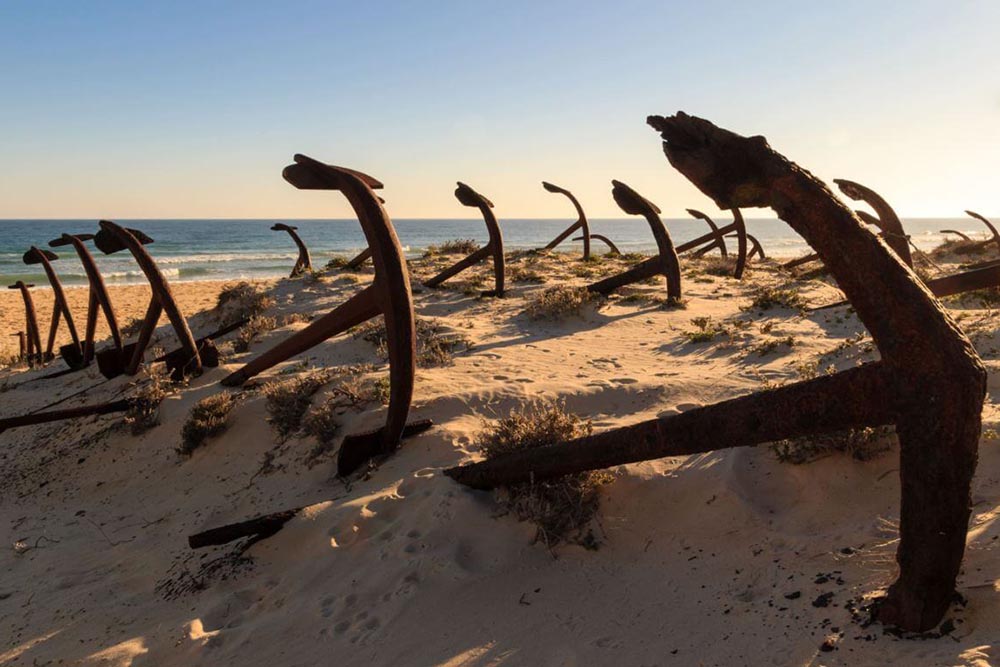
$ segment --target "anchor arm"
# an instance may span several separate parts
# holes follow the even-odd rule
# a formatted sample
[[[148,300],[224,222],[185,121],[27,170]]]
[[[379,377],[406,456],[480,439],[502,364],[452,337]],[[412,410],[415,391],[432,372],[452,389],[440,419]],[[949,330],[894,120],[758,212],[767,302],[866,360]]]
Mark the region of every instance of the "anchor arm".
[[[585,261],[590,259],[590,240],[591,236],[589,228],[589,223],[580,203],[572,193],[564,188],[545,181],[542,184],[544,189],[552,193],[563,194],[571,201],[577,212],[578,217],[577,221],[573,223],[545,247],[546,250],[552,250],[560,244],[576,230],[582,228],[584,234],[578,239],[582,239],[584,248],[583,253],[583,258]]]

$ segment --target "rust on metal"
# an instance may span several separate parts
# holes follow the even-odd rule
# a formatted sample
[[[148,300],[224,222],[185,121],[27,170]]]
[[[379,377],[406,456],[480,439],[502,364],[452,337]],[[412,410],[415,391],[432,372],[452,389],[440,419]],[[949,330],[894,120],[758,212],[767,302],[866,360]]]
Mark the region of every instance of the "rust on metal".
[[[609,254],[616,255],[620,255],[622,254],[620,250],[607,236],[600,234],[591,232],[589,236],[591,240],[597,240],[603,242],[609,249]],[[572,241],[579,241],[583,239],[583,237],[574,237]]]
[[[26,345],[26,337],[24,331],[19,331],[10,335],[18,337],[19,348],[18,361],[22,361],[25,360],[27,354]]]
[[[720,233],[719,228],[712,218],[706,214],[696,209],[686,209],[689,214],[696,218],[704,221],[710,226],[710,233],[714,236],[708,243],[694,252],[692,256],[697,258],[701,257],[715,249],[719,250],[722,257],[728,257],[728,251],[725,242],[725,235]]]
[[[172,295],[169,284],[160,271],[155,261],[144,246],[154,241],[139,230],[125,228],[104,219],[100,223],[100,230],[94,238],[95,245],[106,255],[128,249],[147,279],[153,292],[136,341],[123,349],[120,355],[117,350],[108,350],[98,354],[98,364],[105,377],[113,377],[123,372],[133,376],[142,364],[144,354],[161,315],[165,312],[189,360],[185,368],[195,374],[201,373],[202,366],[196,345],[187,322]]]
[[[612,196],[624,212],[645,217],[656,241],[658,250],[657,255],[644,261],[632,268],[589,285],[587,289],[592,292],[607,295],[623,286],[631,284],[659,275],[664,275],[669,299],[676,301],[681,300],[681,277],[678,257],[669,234],[659,215],[660,209],[621,181],[613,180]]]
[[[352,269],[356,269],[363,265],[368,260],[372,257],[372,251],[368,248],[366,248],[357,255],[346,263],[346,268]]]
[[[912,268],[913,262],[910,250],[908,237],[897,214],[884,198],[869,188],[852,181],[844,179],[835,179],[833,181],[844,195],[855,201],[865,201],[875,212],[877,218],[868,217],[864,220],[881,228],[882,236],[891,249],[900,257],[907,266]]]
[[[346,476],[373,458],[390,454],[397,449],[403,436],[430,426],[430,422],[422,422],[408,430],[406,421],[412,397],[415,374],[415,321],[409,278],[404,255],[391,221],[372,189],[383,187],[380,182],[368,175],[349,169],[325,164],[303,155],[295,155],[293,164],[284,169],[283,178],[296,188],[311,190],[340,190],[356,213],[372,253],[375,275],[372,283],[342,304],[254,359],[221,381],[225,386],[240,386],[250,378],[353,327],[379,315],[384,316],[388,340],[390,385],[388,406],[385,425],[375,431],[347,436],[342,443],[338,457],[338,474]]]
[[[73,346],[62,346],[59,353],[71,368],[79,368],[88,365],[94,358],[96,325],[99,311],[103,313],[111,335],[116,353],[121,356],[123,344],[114,309],[106,285],[93,257],[84,243],[94,238],[93,234],[79,234],[73,235],[64,233],[62,236],[49,242],[50,247],[57,247],[72,245],[83,267],[88,280],[89,291],[85,335],[82,347],[82,356],[77,356],[79,351]]]
[[[27,342],[24,356],[30,365],[44,363],[46,360],[43,354],[35,307],[30,290],[35,284],[27,284],[20,280],[8,286],[8,289],[15,289],[19,290],[23,300],[25,312]]]
[[[770,207],[817,251],[871,333],[882,359],[831,375],[770,390],[550,446],[528,450],[444,471],[456,480],[477,488],[541,480],[574,472],[663,457],[696,453],[869,426],[894,425],[900,442],[901,507],[897,559],[899,574],[876,611],[881,622],[912,631],[926,631],[939,623],[951,602],[963,555],[970,512],[970,489],[976,462],[987,374],[970,341],[899,256],[875,241],[856,216],[830,193],[822,182],[772,149],[763,137],[744,137],[680,112],[672,117],[651,116],[647,122],[662,134],[664,151],[670,163],[722,208]],[[921,336],[899,335],[899,331],[921,331]]]
[[[72,314],[67,302],[61,282],[50,262],[58,260],[58,256],[50,251],[31,246],[22,258],[24,263],[28,265],[41,264],[53,291],[54,300],[51,320],[45,353],[45,358],[53,358],[52,353],[61,317],[64,319],[72,340],[71,346],[76,350],[76,356],[82,357],[81,344]]]
[[[590,259],[591,246],[590,245],[591,235],[587,218],[585,213],[577,198],[568,190],[549,182],[543,181],[542,185],[545,190],[551,193],[561,194],[567,197],[573,205],[579,218],[543,248],[547,250],[552,250],[578,230],[582,230],[582,236],[576,237],[572,240],[583,240],[583,259],[586,261]]]
[[[492,256],[495,286],[494,290],[480,292],[482,296],[494,296],[500,298],[504,297],[505,263],[502,232],[493,211],[493,203],[464,183],[458,182],[454,195],[463,205],[480,209],[489,234],[489,240],[487,244],[425,282],[426,287],[436,288],[446,280]]]
[[[297,233],[297,227],[291,226],[284,223],[275,223],[270,229],[273,231],[285,231],[292,238],[298,249],[298,257],[290,275],[293,278],[303,273],[312,269],[311,258],[308,248]]]

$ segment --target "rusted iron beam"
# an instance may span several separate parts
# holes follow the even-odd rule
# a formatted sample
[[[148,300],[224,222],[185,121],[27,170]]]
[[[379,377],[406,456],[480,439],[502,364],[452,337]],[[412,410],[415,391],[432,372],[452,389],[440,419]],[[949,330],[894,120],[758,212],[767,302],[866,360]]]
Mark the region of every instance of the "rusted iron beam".
[[[547,192],[565,195],[573,205],[579,218],[543,248],[547,250],[552,250],[579,229],[582,229],[582,236],[577,237],[572,240],[583,240],[583,257],[584,261],[590,260],[590,243],[591,235],[587,218],[585,213],[577,198],[568,190],[543,180],[542,185]]]
[[[406,262],[392,223],[372,189],[383,187],[380,182],[368,175],[349,169],[325,164],[303,155],[295,155],[293,164],[284,169],[283,178],[296,188],[311,190],[339,190],[348,200],[357,215],[372,254],[375,271],[373,282],[347,301],[265,352],[222,380],[225,386],[239,386],[252,377],[358,324],[379,315],[384,315],[388,341],[390,385],[388,406],[385,425],[375,431],[347,436],[342,443],[338,457],[338,475],[348,475],[372,458],[388,455],[395,451],[406,433],[406,421],[412,397],[415,374],[416,338],[412,296]]]
[[[312,269],[311,258],[308,248],[297,233],[297,227],[291,226],[284,223],[275,223],[270,229],[273,231],[285,231],[291,236],[298,249],[298,257],[290,275],[293,278],[303,273]]]
[[[899,256],[877,242],[848,208],[834,198],[823,183],[770,148],[764,137],[744,137],[680,112],[672,117],[651,116],[647,122],[662,134],[664,151],[671,164],[721,207],[770,207],[817,251],[871,333],[882,359],[847,371],[575,440],[444,471],[450,476],[479,488],[547,478],[567,473],[678,454],[748,445],[863,426],[895,425],[901,446],[900,469],[902,496],[898,552],[899,575],[876,612],[883,623],[914,631],[926,631],[940,622],[952,599],[965,545],[970,509],[970,488],[976,462],[987,374],[970,341]]]
[[[877,218],[868,218],[864,220],[876,225],[881,229],[883,238],[889,246],[903,261],[907,266],[912,268],[913,262],[907,235],[898,216],[885,199],[871,189],[852,181],[844,179],[835,179],[833,181],[844,195],[855,201],[862,201],[868,204],[875,212]]]
[[[88,280],[89,294],[85,333],[82,349],[82,357],[77,355],[78,350],[71,346],[62,346],[59,353],[71,368],[81,368],[89,364],[94,357],[96,324],[99,310],[103,313],[111,335],[115,350],[121,355],[123,344],[115,312],[106,285],[93,257],[84,243],[94,238],[93,234],[79,234],[73,235],[64,233],[62,236],[49,242],[50,247],[57,247],[72,245],[83,267]]]
[[[366,248],[360,252],[360,253],[350,260],[349,260],[345,266],[350,269],[357,269],[362,266],[365,262],[371,258],[372,254],[370,248]]]
[[[135,403],[134,399],[124,399],[116,401],[67,409],[35,412],[30,414],[0,419],[0,433],[10,429],[94,415],[100,415],[126,411]]]
[[[493,211],[493,203],[464,183],[458,182],[454,195],[465,206],[478,208],[484,219],[489,235],[488,244],[423,283],[428,287],[435,288],[448,279],[491,256],[493,260],[495,290],[481,292],[481,296],[494,296],[500,298],[504,297],[505,263],[502,232]]]
[[[597,240],[603,242],[609,249],[609,254],[620,255],[622,254],[620,250],[607,236],[591,232],[589,236],[591,240]],[[584,237],[574,237],[572,241],[581,241]]]
[[[72,346],[82,355],[81,344],[71,311],[68,305],[62,285],[51,263],[53,261],[58,260],[58,256],[50,251],[31,246],[29,250],[23,255],[23,262],[27,265],[34,265],[41,264],[53,291],[54,300],[51,320],[45,353],[45,358],[51,358],[60,319],[64,319],[72,340]]]
[[[658,275],[663,275],[666,281],[668,296],[671,300],[677,301],[681,300],[681,277],[678,257],[669,234],[659,215],[660,209],[621,181],[613,180],[612,196],[624,212],[645,217],[649,225],[657,244],[658,254],[633,268],[589,285],[587,289],[592,292],[607,295],[619,288]]]
[[[995,226],[984,216],[978,213],[966,209],[965,213],[971,217],[983,223],[988,229],[991,235],[991,238],[978,244],[984,246],[993,243],[997,246],[998,250],[1000,250],[1000,234]]]
[[[696,218],[704,221],[710,226],[710,233],[714,236],[706,245],[696,250],[693,254],[694,258],[699,258],[716,248],[719,250],[722,257],[728,257],[728,251],[725,242],[725,235],[720,232],[719,228],[714,221],[706,214],[700,211],[693,209],[686,209],[689,214]]]
[[[137,372],[143,360],[144,353],[161,314],[165,312],[181,345],[186,351],[190,360],[186,368],[195,374],[201,373],[202,367],[198,350],[187,322],[173,296],[168,282],[159,269],[155,261],[144,246],[154,241],[139,230],[125,228],[104,219],[100,223],[101,228],[94,239],[95,244],[105,255],[128,249],[149,282],[153,293],[141,328],[135,343],[125,348],[120,355],[114,349],[98,355],[98,362],[105,377],[112,377],[122,372],[132,376]],[[120,364],[128,356],[129,360],[123,369]]]
[[[26,330],[27,343],[25,357],[29,364],[44,363],[46,360],[43,353],[37,321],[36,312],[30,290],[35,284],[26,284],[22,281],[18,281],[7,288],[19,290],[23,300],[25,310]]]

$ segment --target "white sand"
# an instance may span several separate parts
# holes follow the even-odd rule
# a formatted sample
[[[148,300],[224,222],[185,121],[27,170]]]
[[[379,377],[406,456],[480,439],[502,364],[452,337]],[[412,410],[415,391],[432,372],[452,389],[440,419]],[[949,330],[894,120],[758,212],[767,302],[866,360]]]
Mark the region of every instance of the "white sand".
[[[1000,463],[996,441],[983,437],[967,555],[958,588],[969,604],[949,614],[956,627],[949,637],[904,641],[853,621],[844,604],[876,595],[893,579],[899,496],[897,450],[863,463],[840,453],[806,465],[779,463],[770,448],[742,449],[622,466],[606,490],[600,517],[601,549],[562,546],[553,553],[532,541],[534,527],[499,515],[490,494],[470,491],[441,475],[441,469],[478,456],[473,440],[485,421],[541,399],[561,399],[569,410],[592,419],[598,431],[800,379],[798,366],[832,350],[862,327],[843,310],[801,317],[788,310],[741,314],[755,284],[781,281],[773,271],[757,270],[745,284],[716,277],[686,280],[687,310],[661,310],[657,305],[615,301],[597,312],[555,323],[531,321],[521,314],[526,295],[551,285],[515,285],[508,299],[480,301],[453,291],[424,291],[416,296],[419,316],[443,319],[476,343],[447,367],[419,369],[412,418],[432,417],[436,428],[410,440],[368,478],[345,483],[333,478],[331,459],[309,468],[302,461],[314,443],[306,437],[277,446],[260,394],[249,395],[233,412],[231,429],[186,459],[176,454],[182,424],[193,402],[220,390],[217,380],[304,323],[273,331],[222,368],[211,369],[162,404],[161,425],[139,437],[105,428],[119,419],[111,416],[17,430],[0,435],[0,520],[8,544],[0,556],[0,664],[171,665],[857,665],[990,665],[1000,661],[999,525]],[[191,552],[185,538],[197,531],[300,505],[313,507],[246,552],[253,562],[228,574],[203,577],[203,589],[167,597],[157,583],[180,582],[234,546]],[[340,277],[316,286],[287,280],[277,284],[275,313],[325,313],[360,287]],[[101,381],[96,369],[53,381],[38,381],[0,394],[0,415],[11,415]],[[343,335],[301,357],[314,366],[378,361],[371,344]],[[753,320],[734,344],[686,342],[691,317]],[[970,304],[964,320],[991,369],[990,397],[997,393],[995,318]],[[867,338],[821,360],[842,370],[872,356]],[[345,422],[342,433],[378,426],[385,409],[371,406]],[[118,396],[132,380],[120,377],[90,390],[86,403]],[[791,335],[796,343],[761,357],[751,347]],[[816,303],[837,296],[833,288],[812,282],[802,291]],[[263,457],[271,450],[278,470],[258,475]],[[995,428],[998,413],[989,400],[984,428]],[[196,333],[211,328],[206,315],[194,318]],[[828,607],[812,606],[823,593],[834,593]],[[11,385],[43,372],[10,374]],[[819,651],[826,638],[835,638],[836,651]],[[661,285],[641,288],[660,295]]]

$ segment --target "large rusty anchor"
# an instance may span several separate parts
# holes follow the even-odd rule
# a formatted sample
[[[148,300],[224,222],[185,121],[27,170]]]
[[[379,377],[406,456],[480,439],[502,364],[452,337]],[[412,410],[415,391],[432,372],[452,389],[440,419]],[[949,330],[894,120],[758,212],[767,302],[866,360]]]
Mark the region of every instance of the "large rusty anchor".
[[[565,195],[573,205],[579,218],[543,248],[550,251],[555,248],[578,229],[582,229],[582,236],[573,238],[574,241],[583,240],[583,257],[584,261],[590,260],[590,247],[591,235],[587,218],[585,213],[577,198],[568,190],[543,180],[542,185],[547,192]]]
[[[102,276],[92,256],[83,242],[94,239],[93,234],[82,234],[72,235],[64,233],[61,237],[48,242],[51,247],[58,247],[72,245],[80,260],[88,280],[89,290],[85,335],[81,351],[80,346],[69,345],[60,347],[60,354],[69,367],[74,369],[85,367],[92,361],[94,354],[96,325],[99,310],[104,314],[116,351],[120,355],[123,348],[123,344],[114,309]]]
[[[27,284],[19,280],[7,288],[19,290],[23,300],[25,310],[26,330],[26,344],[23,356],[31,366],[37,363],[44,363],[45,359],[42,350],[40,335],[37,322],[36,312],[30,290],[35,284]]]
[[[883,359],[830,375],[557,444],[444,471],[456,480],[476,488],[489,488],[668,456],[684,455],[869,426],[895,425],[901,447],[901,485],[900,540],[896,556],[900,573],[876,612],[883,623],[922,632],[938,624],[951,602],[964,550],[970,510],[970,486],[976,463],[987,374],[968,338],[908,267],[865,229],[857,218],[814,176],[771,149],[763,137],[744,137],[680,112],[672,117],[651,116],[647,122],[662,134],[664,151],[670,163],[722,208],[770,207],[817,251],[873,336]]]
[[[658,254],[623,272],[588,285],[588,290],[605,296],[622,287],[659,275],[665,276],[669,300],[676,301],[681,300],[681,277],[678,257],[669,234],[659,215],[660,209],[621,181],[613,180],[612,196],[624,212],[645,217],[649,225],[657,244]]]
[[[390,396],[385,426],[374,431],[345,437],[338,456],[338,475],[348,475],[371,458],[390,454],[397,449],[403,437],[430,428],[429,420],[407,424],[415,376],[415,322],[409,278],[403,252],[389,217],[372,190],[383,186],[379,181],[361,172],[325,164],[303,155],[296,154],[294,163],[283,170],[284,179],[298,189],[341,191],[355,210],[372,253],[376,274],[371,284],[336,308],[262,354],[221,381],[226,386],[239,386],[252,377],[353,327],[379,315],[384,315],[389,347]]]
[[[101,220],[99,231],[94,238],[95,245],[105,254],[111,254],[127,249],[132,255],[147,279],[153,292],[136,341],[127,345],[120,351],[116,349],[104,350],[97,354],[98,366],[105,377],[111,378],[121,374],[135,375],[142,363],[145,351],[156,328],[161,314],[165,312],[184,350],[187,360],[183,368],[194,374],[199,374],[203,368],[198,349],[187,322],[173,297],[169,284],[144,246],[153,242],[151,238],[136,229],[127,229],[107,220]]]
[[[492,256],[493,262],[495,290],[481,292],[482,296],[493,296],[502,298],[504,294],[505,264],[502,233],[498,222],[492,210],[493,203],[464,183],[458,182],[454,195],[463,205],[478,208],[483,216],[489,235],[489,240],[487,244],[425,282],[426,287],[437,287],[446,280]]]
[[[692,253],[692,257],[699,258],[717,248],[723,258],[728,256],[728,250],[725,241],[726,235],[720,233],[719,228],[712,218],[706,214],[696,209],[686,209],[689,214],[693,217],[704,221],[709,225],[711,234],[715,237],[703,246]]]
[[[44,358],[49,359],[53,358],[53,349],[61,317],[64,319],[72,340],[71,347],[76,351],[75,355],[82,356],[78,333],[60,281],[51,263],[53,261],[58,260],[58,256],[50,251],[31,246],[29,250],[23,255],[23,262],[28,265],[41,264],[53,291],[54,300],[51,320]]]
[[[308,248],[297,233],[297,227],[291,226],[284,223],[275,223],[270,229],[273,231],[285,231],[292,238],[298,249],[298,257],[290,275],[293,278],[303,273],[312,269],[311,258]]]

